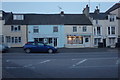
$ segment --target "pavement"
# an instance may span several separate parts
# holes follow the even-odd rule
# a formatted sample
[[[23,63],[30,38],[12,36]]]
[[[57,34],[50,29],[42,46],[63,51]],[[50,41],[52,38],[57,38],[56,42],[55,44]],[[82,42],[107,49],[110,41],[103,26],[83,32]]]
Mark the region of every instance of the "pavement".
[[[92,52],[112,52],[110,51],[114,52],[114,51],[119,53],[120,52],[120,48],[58,48],[58,53],[82,53],[86,52],[84,53],[89,52],[89,53]],[[24,53],[24,52],[23,48],[10,48],[9,53]]]

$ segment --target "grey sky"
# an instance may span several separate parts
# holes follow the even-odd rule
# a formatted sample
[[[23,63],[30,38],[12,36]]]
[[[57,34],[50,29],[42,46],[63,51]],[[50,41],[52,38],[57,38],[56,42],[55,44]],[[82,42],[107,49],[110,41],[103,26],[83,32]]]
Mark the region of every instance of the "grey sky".
[[[61,7],[64,12],[65,10],[65,13],[82,13],[83,8],[85,8],[85,5],[90,4],[87,2],[3,2],[2,5],[2,9],[5,11],[19,13],[49,13],[47,14],[52,13],[59,13],[60,11],[58,7],[59,6]],[[90,5],[90,11],[93,12],[96,6],[100,6],[101,13],[102,12],[103,12],[107,10],[115,4],[115,2],[91,2]]]

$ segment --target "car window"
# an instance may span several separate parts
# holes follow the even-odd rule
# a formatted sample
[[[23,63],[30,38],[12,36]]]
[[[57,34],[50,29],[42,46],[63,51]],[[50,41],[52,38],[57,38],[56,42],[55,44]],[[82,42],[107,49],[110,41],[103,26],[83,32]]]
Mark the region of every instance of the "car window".
[[[43,46],[45,44],[41,43],[38,43],[38,45]]]

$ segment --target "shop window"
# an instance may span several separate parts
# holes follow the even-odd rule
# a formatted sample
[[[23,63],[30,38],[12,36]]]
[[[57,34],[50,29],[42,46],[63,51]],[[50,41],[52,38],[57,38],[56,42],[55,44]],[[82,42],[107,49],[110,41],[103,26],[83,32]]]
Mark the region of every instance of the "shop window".
[[[67,43],[70,44],[83,44],[83,37],[79,36],[67,36]]]

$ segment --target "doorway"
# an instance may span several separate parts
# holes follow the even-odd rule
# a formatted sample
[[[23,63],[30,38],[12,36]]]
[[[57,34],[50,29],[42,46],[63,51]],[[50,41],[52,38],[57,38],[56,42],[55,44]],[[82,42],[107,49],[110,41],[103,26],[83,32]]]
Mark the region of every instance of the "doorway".
[[[103,39],[103,47],[106,47],[106,39]]]

